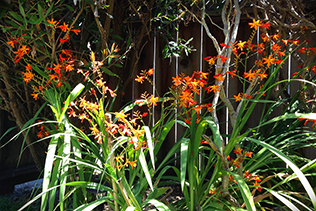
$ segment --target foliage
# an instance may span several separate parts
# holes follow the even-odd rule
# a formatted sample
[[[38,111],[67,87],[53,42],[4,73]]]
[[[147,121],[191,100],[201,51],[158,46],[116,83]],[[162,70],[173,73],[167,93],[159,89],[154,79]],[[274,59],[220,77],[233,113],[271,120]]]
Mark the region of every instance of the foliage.
[[[270,25],[254,20],[250,25],[254,30],[248,41],[231,43],[230,45],[220,44],[225,48],[231,48],[236,57],[234,66],[244,68],[243,75],[239,75],[239,69],[219,73],[213,76],[215,84],[209,86],[208,82],[212,82],[209,72],[194,72],[192,76],[178,75],[173,78],[174,86],[170,89],[178,108],[181,124],[188,128],[180,139],[180,168],[175,170],[184,195],[183,204],[174,205],[179,209],[197,210],[204,209],[225,209],[235,207],[247,208],[247,210],[256,210],[256,206],[261,206],[260,201],[268,196],[273,195],[288,206],[298,208],[273,189],[285,190],[279,187],[285,181],[290,181],[295,174],[300,175],[299,179],[305,188],[314,207],[315,207],[315,193],[303,174],[297,165],[302,166],[301,162],[295,163],[281,151],[285,152],[296,160],[297,158],[291,149],[296,149],[308,144],[306,140],[310,139],[310,131],[299,130],[299,118],[304,118],[305,114],[297,114],[300,110],[293,101],[289,104],[289,108],[284,115],[268,121],[271,112],[281,104],[273,105],[267,109],[267,113],[263,113],[259,126],[251,130],[242,131],[257,103],[274,103],[270,99],[270,90],[279,83],[275,77],[281,69],[282,65],[291,52],[286,55],[284,51],[282,52],[278,42],[278,34],[272,35],[266,35],[262,37],[264,43],[251,44],[258,27],[267,29]],[[230,100],[224,96],[221,97],[230,112],[230,117],[233,130],[227,145],[223,144],[223,138],[215,121],[209,114],[216,117],[214,106],[209,103],[198,102],[198,96],[205,92],[209,93],[220,94],[222,87],[221,83],[227,76],[238,77],[243,84],[244,92],[234,96],[234,100],[239,103],[235,111]],[[282,175],[285,169],[275,168],[282,160],[294,170],[293,175],[285,176],[285,180],[278,182],[270,180],[273,176],[268,174]],[[243,56],[247,57],[252,52],[258,52],[263,55],[249,71],[247,68],[247,59],[243,60]],[[224,64],[229,57],[217,56],[205,58],[211,68],[218,59]],[[297,45],[298,41],[283,40],[282,42],[285,48],[290,43]],[[265,44],[270,45],[271,49],[270,54],[262,54],[266,51]],[[208,127],[213,132],[211,137],[204,135]],[[201,145],[202,136],[210,147]],[[261,174],[267,174],[269,179],[262,180]],[[313,161],[306,161],[305,165],[313,165]],[[268,192],[255,195],[257,191],[261,192],[263,189]],[[260,186],[268,182],[270,188]],[[234,148],[235,160],[230,155]],[[248,143],[248,141],[261,145],[261,147]],[[311,119],[313,115],[306,114],[306,118]],[[247,148],[252,151],[245,151],[240,147]],[[208,172],[212,172],[212,176],[208,178]],[[299,93],[293,98],[298,99]],[[278,146],[278,150],[271,146]],[[257,138],[252,138],[251,133]],[[263,171],[265,166],[268,171]],[[287,125],[292,127],[283,128]],[[269,71],[269,76],[265,71]],[[265,133],[270,130],[270,134]],[[295,128],[296,132],[292,133]],[[200,99],[208,99],[204,97]]]

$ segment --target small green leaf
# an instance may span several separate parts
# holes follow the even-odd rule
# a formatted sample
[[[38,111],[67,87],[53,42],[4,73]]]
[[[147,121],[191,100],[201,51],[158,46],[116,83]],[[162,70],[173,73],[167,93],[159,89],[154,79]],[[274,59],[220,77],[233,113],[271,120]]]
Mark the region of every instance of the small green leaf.
[[[115,64],[113,65],[120,68],[124,67],[120,64]]]
[[[123,40],[123,38],[119,36],[114,34],[110,34],[110,36],[119,40]]]
[[[9,12],[9,13],[12,17],[21,22],[24,22],[24,20],[21,16],[14,12],[10,11]]]
[[[55,4],[51,4],[51,5],[47,11],[46,10],[45,17],[49,14],[52,9],[54,5]]]
[[[68,5],[64,5],[72,12],[74,12],[74,8]]]
[[[40,5],[39,3],[38,5],[38,9],[39,17],[42,18],[43,18],[43,10],[41,6]]]
[[[25,21],[25,14],[24,9],[20,3],[19,4],[19,9],[21,14]]]
[[[101,67],[101,70],[105,73],[111,76],[114,76],[120,78],[119,76],[114,73],[110,70],[105,67]]]

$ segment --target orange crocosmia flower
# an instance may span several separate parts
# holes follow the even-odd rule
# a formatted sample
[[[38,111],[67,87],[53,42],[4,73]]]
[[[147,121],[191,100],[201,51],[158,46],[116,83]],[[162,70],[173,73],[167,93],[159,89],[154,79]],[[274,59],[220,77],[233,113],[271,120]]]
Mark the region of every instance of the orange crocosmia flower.
[[[73,31],[77,36],[80,31],[81,33],[80,29],[71,29],[71,31]]]
[[[271,35],[272,38],[277,41],[279,37],[279,33],[277,34]]]
[[[180,107],[187,107],[187,102],[189,102],[190,98],[191,100],[192,94],[192,93],[188,91],[185,91],[181,93],[180,96]]]
[[[210,191],[209,189],[209,194],[212,195],[216,193],[216,191],[213,187]]]
[[[285,51],[286,50],[277,52],[277,56],[278,55],[281,57],[285,56]]]
[[[253,152],[250,152],[246,151],[244,156],[247,157],[253,158],[252,157]]]
[[[77,116],[74,109],[70,108],[70,109],[69,113],[68,111],[69,117],[76,117]]]
[[[22,72],[23,76],[23,80],[27,83],[31,81],[34,76],[33,73],[32,73],[29,71],[25,72]]]
[[[297,45],[300,41],[298,40],[294,40],[292,41],[293,45]]]
[[[248,174],[250,173],[246,170],[245,169],[244,175],[248,180],[249,178],[251,175],[252,174]]]
[[[190,87],[188,88],[190,88],[195,91],[199,91],[198,90],[197,88],[199,84],[198,81],[195,80],[186,84]]]
[[[267,74],[263,72],[264,73],[259,73],[258,76],[259,76],[261,81],[268,76]]]
[[[29,64],[26,65],[26,70],[28,71],[32,71],[32,66]]]
[[[39,97],[38,94],[39,96],[39,93],[33,93],[31,94],[36,101]]]
[[[316,47],[310,47],[309,50],[310,50],[314,53],[316,53]]]
[[[210,58],[205,61],[207,61],[209,65],[214,65],[215,63],[215,58],[214,57],[210,57]]]
[[[235,76],[238,76],[236,74],[236,70],[232,70],[234,71],[227,71],[228,75],[229,73],[232,78]]]
[[[240,101],[242,98],[242,93],[240,93],[236,96],[235,94],[234,97],[236,102]]]
[[[224,80],[224,78],[222,74],[220,73],[213,76],[213,77],[220,82],[220,81]]]
[[[256,78],[256,73],[253,71],[251,70],[247,73],[246,71],[243,75],[243,78],[244,76],[247,80],[247,77],[249,81],[251,81]]]
[[[278,51],[276,52],[280,51],[281,48],[282,47],[276,44],[273,44],[272,47],[273,52],[274,51]]]
[[[239,41],[239,43],[237,43],[238,48],[242,51],[243,51],[243,48],[247,47],[245,45],[248,43],[245,41],[243,42]]]
[[[263,25],[262,23],[260,27],[264,28],[269,29],[269,27],[272,25],[269,23],[264,23]]]
[[[55,28],[57,23],[58,24],[56,20],[55,21],[53,17],[51,20],[47,20],[48,23],[54,25]]]
[[[260,21],[261,20],[257,20],[257,22],[254,18],[252,23],[248,23],[248,26],[249,24],[250,28],[254,28],[255,30],[259,29],[257,28],[261,26]]]
[[[298,52],[303,53],[307,52],[306,51],[306,48],[304,46],[302,49],[301,47],[298,51]]]
[[[197,104],[197,101],[196,101],[191,98],[189,100],[188,98],[189,107],[190,107]]]
[[[222,47],[226,47],[230,48],[232,47],[226,44],[222,43],[219,45]]]
[[[196,74],[198,78],[196,78],[201,80],[202,79],[207,79],[207,75],[210,73],[200,72],[202,71],[196,71]]]
[[[261,37],[263,40],[263,42],[270,42],[270,36],[269,38],[266,34],[262,34]]]
[[[136,167],[136,164],[137,160],[133,161],[128,161],[132,169],[134,168],[132,167]]]
[[[23,54],[27,54],[30,50],[30,48],[28,47],[25,46],[27,45],[21,45],[23,46],[19,49],[17,50],[20,50]]]
[[[182,77],[179,77],[179,75],[176,75],[176,77],[172,77],[172,83],[176,86],[178,86],[182,84]]]
[[[281,63],[284,61],[280,59],[276,59],[275,62],[276,64],[281,65]],[[282,66],[281,67],[282,69]]]
[[[249,48],[250,48],[251,51],[254,51],[254,48],[258,45],[254,44],[250,44]]]
[[[288,43],[289,42],[291,41],[289,40],[282,39],[282,41],[287,47]]]
[[[72,57],[72,51],[68,49],[62,49],[62,54],[64,54],[68,57]]]
[[[56,64],[58,65],[54,64],[54,66],[53,70],[55,71],[59,71],[60,73],[61,68],[61,64]]]
[[[239,146],[237,149],[234,149],[234,153],[239,155],[242,156],[243,156],[243,148],[242,150]]]
[[[230,174],[229,176],[229,181],[232,181],[237,184],[237,181],[233,179],[233,178]]]
[[[74,70],[74,64],[70,64],[66,65],[65,70],[66,68],[66,72],[70,72]]]
[[[208,93],[213,91],[214,93],[220,90],[218,89],[219,85],[214,85],[216,84],[209,86],[204,89],[208,92],[206,93]]]
[[[95,139],[97,139],[97,143],[99,144],[103,144],[102,143],[103,138],[101,133],[97,134],[94,138]]]
[[[258,190],[260,193],[262,190],[263,189],[259,187],[261,187],[259,183],[256,181],[254,181],[256,182],[252,184],[254,185],[256,190]]]
[[[198,115],[201,111],[203,107],[201,106],[203,105],[197,105],[193,108]]]
[[[141,118],[146,117],[148,114],[148,112],[144,112],[141,116]]]
[[[99,129],[98,129],[96,124],[93,124],[92,127],[89,127],[90,131],[91,129],[91,134],[94,135],[96,135],[100,133]]]
[[[136,76],[138,77],[134,80],[142,84],[144,81],[145,77],[143,76],[139,77],[141,76]]]
[[[148,75],[150,76],[154,74],[154,69],[152,68],[150,68],[147,72]]]
[[[236,158],[233,162],[234,166],[238,168],[240,168],[240,165],[238,165],[242,162],[237,159]]]
[[[64,43],[69,41],[69,39],[66,39],[60,38],[60,43]]]
[[[100,88],[104,86],[106,82],[101,79],[97,79],[96,82],[97,82],[97,86]]]
[[[12,48],[16,47],[14,45],[19,42],[17,40],[13,40],[7,39],[10,40],[6,43],[9,44]]]
[[[58,87],[62,86],[62,84],[60,80],[59,79],[56,83],[56,87]]]
[[[57,27],[60,28],[63,32],[67,32],[68,28],[69,30],[68,26],[70,25],[66,24],[65,23],[64,21],[63,25]]]
[[[254,178],[251,179],[254,180],[257,182],[261,182],[262,181],[259,176],[255,175]]]
[[[230,57],[226,57],[220,56],[218,57],[223,61],[221,62],[226,63],[226,60]]]
[[[270,65],[276,63],[274,61],[276,60],[271,56],[273,55],[269,55],[269,57],[267,58],[263,58],[264,61],[263,64],[267,64],[267,67],[270,67]]]
[[[149,98],[150,106],[153,104],[155,105],[153,106],[157,106],[157,103],[159,98],[158,97],[154,97],[153,95]]]
[[[115,91],[115,90],[108,89],[109,93],[110,93],[111,97],[116,97],[117,95]]]
[[[123,113],[125,112],[123,111],[119,111],[121,112],[115,112],[115,117],[118,118],[118,121],[124,121],[126,119],[127,115]]]
[[[246,92],[245,95],[246,99],[251,99],[252,97],[252,96],[247,94]]]

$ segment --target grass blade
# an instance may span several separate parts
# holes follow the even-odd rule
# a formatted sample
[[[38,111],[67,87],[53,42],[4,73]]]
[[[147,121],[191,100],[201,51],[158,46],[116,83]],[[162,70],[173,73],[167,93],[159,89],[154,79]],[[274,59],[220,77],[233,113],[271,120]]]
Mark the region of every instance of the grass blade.
[[[148,126],[144,126],[143,128],[144,128],[146,134],[149,152],[153,168],[155,170],[154,152],[154,145],[152,139],[150,130]]]
[[[142,149],[141,149],[139,157],[139,160],[141,164],[142,168],[146,178],[151,189],[153,192],[153,186],[151,177],[148,167],[145,156],[144,157],[144,153]]]
[[[293,203],[281,195],[277,192],[272,190],[268,190],[269,192],[277,198],[289,208],[293,211],[300,211]]]
[[[181,140],[181,146],[180,163],[180,179],[181,189],[184,190],[185,186],[184,188],[186,173],[187,165],[188,155],[188,151],[189,139],[185,138]]]
[[[240,175],[232,172],[229,172],[230,176],[231,174],[235,180],[236,180],[240,190],[246,206],[248,211],[256,211],[256,210],[252,194],[251,193],[248,186]]]
[[[247,138],[247,139],[260,145],[267,148],[281,159],[291,168],[298,177],[312,202],[314,208],[316,211],[316,198],[315,193],[307,179],[300,169],[283,153],[278,150],[272,146],[271,146],[264,142],[251,138]]]
[[[151,199],[148,203],[149,203],[153,205],[160,211],[166,211],[170,210],[165,204],[155,199]]]

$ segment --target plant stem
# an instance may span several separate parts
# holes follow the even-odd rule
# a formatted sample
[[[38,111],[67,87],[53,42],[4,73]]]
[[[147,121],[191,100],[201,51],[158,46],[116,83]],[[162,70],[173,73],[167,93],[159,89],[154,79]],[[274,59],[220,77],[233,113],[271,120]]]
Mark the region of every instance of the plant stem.
[[[107,134],[108,142],[109,153],[111,153],[110,158],[110,164],[113,169],[116,169],[115,161],[115,157],[114,153],[112,153],[113,144],[113,140],[110,134],[109,133]],[[115,211],[119,211],[118,203],[117,202],[118,198],[117,193],[118,189],[117,188],[116,183],[112,177],[111,181],[112,180],[113,195],[114,201]],[[111,122],[111,115],[106,113],[105,118],[107,122]]]

